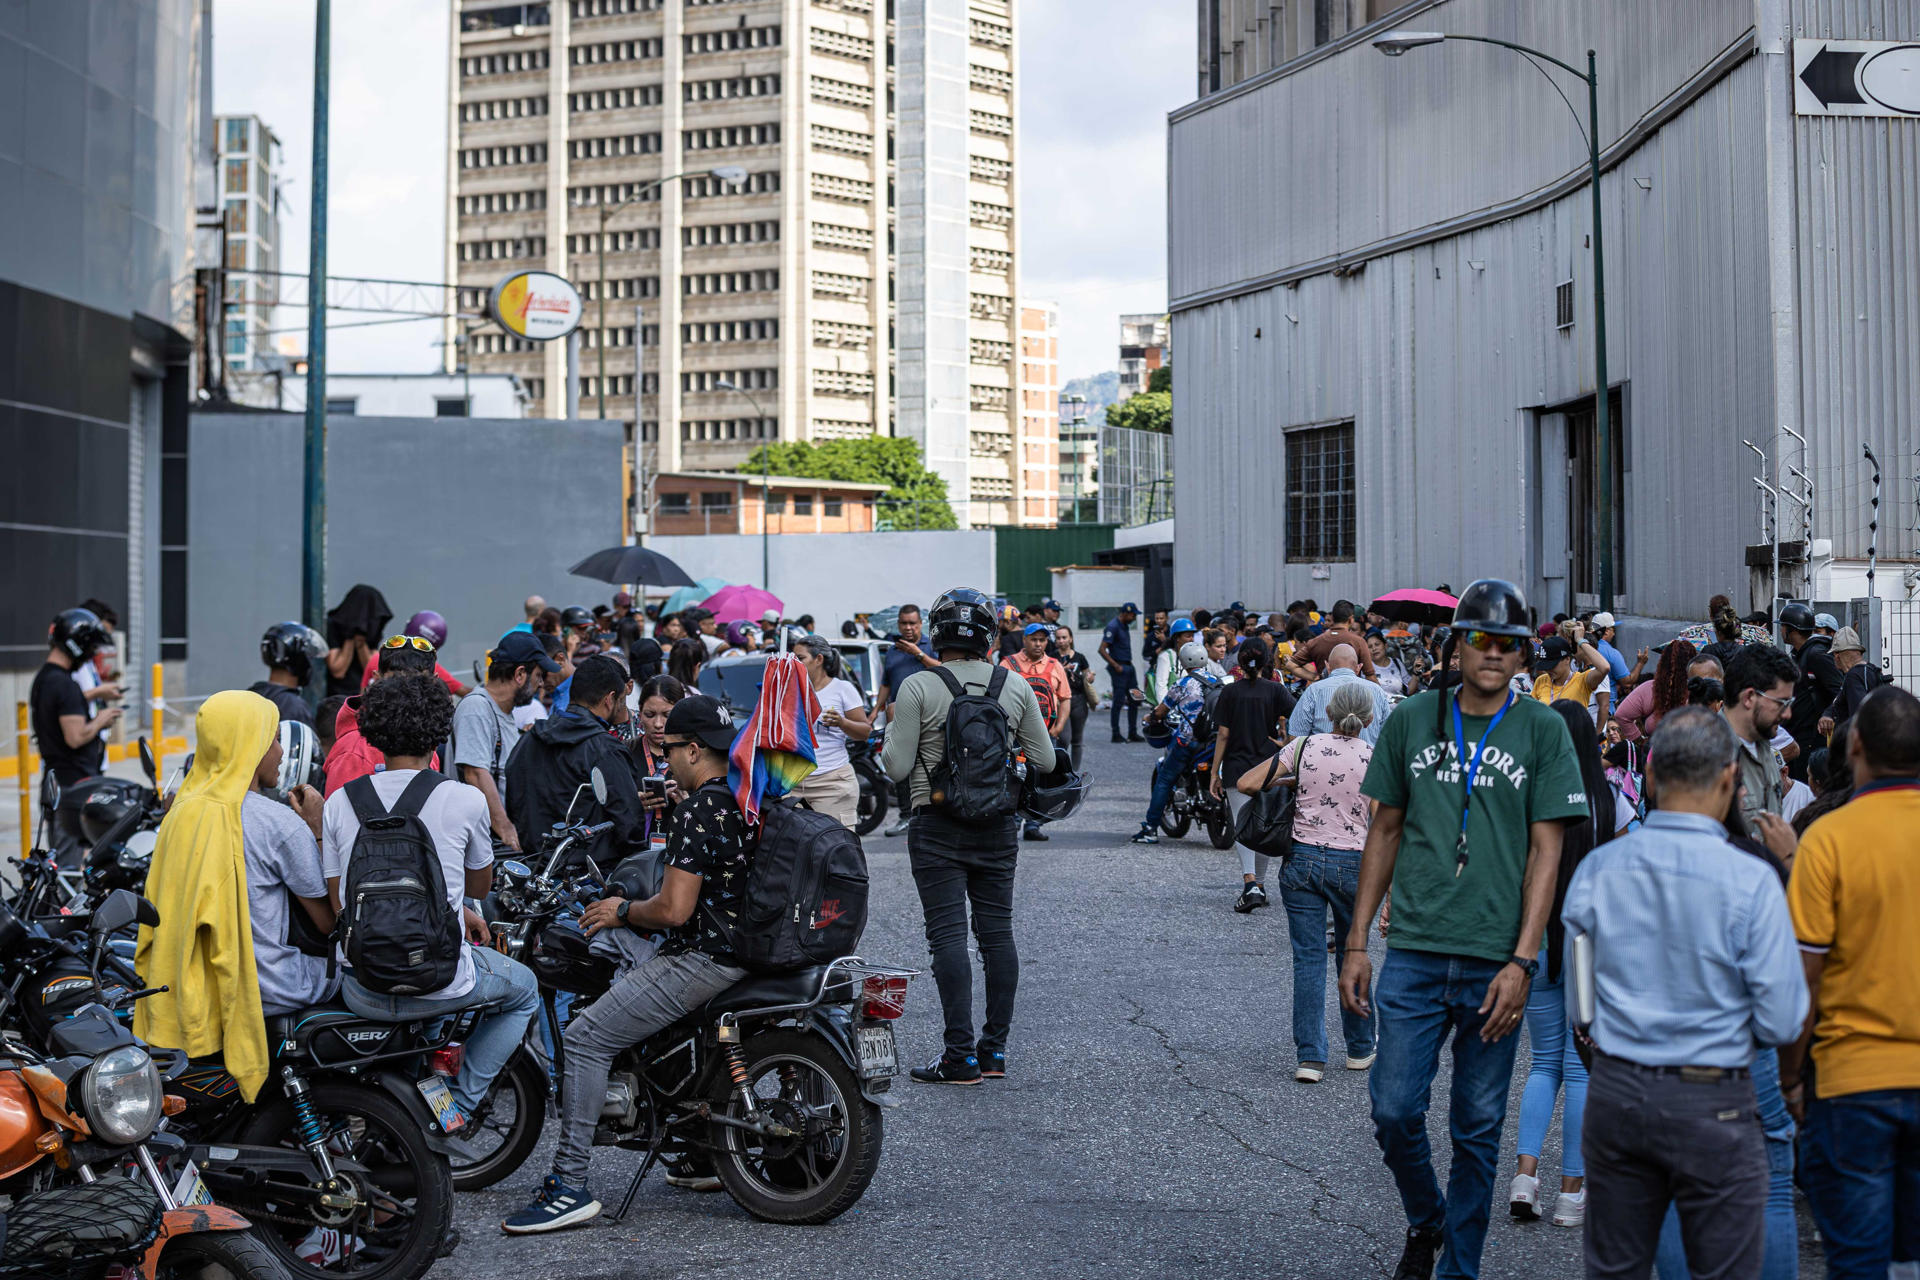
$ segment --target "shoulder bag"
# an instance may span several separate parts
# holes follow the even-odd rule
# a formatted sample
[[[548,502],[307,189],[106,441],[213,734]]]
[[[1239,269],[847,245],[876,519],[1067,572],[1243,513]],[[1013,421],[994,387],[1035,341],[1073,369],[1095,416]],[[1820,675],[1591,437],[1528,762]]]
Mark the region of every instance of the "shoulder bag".
[[[1307,737],[1299,739],[1294,768],[1295,786],[1277,788],[1273,786],[1281,753],[1276,752],[1259,792],[1243,806],[1236,824],[1235,841],[1260,854],[1285,860],[1291,857],[1293,847],[1292,828],[1298,788],[1298,771]]]

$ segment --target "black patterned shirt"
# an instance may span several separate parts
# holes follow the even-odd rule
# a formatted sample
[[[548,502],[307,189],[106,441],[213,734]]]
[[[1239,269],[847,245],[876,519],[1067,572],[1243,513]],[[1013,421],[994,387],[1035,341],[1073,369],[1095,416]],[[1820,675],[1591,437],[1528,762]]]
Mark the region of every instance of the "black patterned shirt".
[[[703,881],[694,915],[670,933],[659,950],[667,956],[697,950],[725,963],[733,963],[734,953],[726,928],[737,921],[755,851],[742,814],[723,778],[699,787],[692,796],[676,806],[669,824],[666,866],[701,876]]]

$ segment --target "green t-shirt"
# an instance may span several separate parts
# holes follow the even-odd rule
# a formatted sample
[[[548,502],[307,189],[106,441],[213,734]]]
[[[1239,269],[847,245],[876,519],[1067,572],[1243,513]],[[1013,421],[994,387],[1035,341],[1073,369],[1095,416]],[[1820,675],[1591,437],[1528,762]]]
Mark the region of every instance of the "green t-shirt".
[[[1588,816],[1583,780],[1565,723],[1549,706],[1524,695],[1518,697],[1484,746],[1467,827],[1469,862],[1456,879],[1457,848],[1464,790],[1450,707],[1441,710],[1440,730],[1436,733],[1436,691],[1427,691],[1401,701],[1387,721],[1375,746],[1361,791],[1384,806],[1405,809],[1405,824],[1392,880],[1390,947],[1503,960],[1514,954],[1522,915],[1522,885],[1532,822]],[[1469,749],[1485,734],[1491,716],[1462,716],[1462,727]]]

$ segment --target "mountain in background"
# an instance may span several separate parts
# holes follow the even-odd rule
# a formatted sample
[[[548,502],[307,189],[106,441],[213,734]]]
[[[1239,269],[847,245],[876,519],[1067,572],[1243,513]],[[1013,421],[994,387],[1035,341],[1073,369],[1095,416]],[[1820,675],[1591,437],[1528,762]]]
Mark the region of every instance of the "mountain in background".
[[[1086,397],[1089,424],[1104,425],[1106,407],[1120,400],[1118,371],[1107,370],[1094,375],[1072,379],[1065,383],[1060,392],[1063,410],[1067,396],[1078,394]]]

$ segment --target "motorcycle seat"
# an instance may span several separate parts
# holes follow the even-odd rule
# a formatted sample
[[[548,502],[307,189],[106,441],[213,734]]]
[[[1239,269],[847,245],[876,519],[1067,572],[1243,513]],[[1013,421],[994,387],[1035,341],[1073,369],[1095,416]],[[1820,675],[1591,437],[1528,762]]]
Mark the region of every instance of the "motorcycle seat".
[[[814,998],[826,973],[826,966],[817,966],[787,973],[751,976],[709,1000],[702,1011],[714,1015],[760,1007],[806,1003]],[[851,998],[855,987],[853,979],[843,977],[827,990],[827,1003],[841,1002]]]
[[[290,1040],[303,1049],[318,1031],[327,1027],[336,1027],[347,1022],[366,1021],[338,1000],[291,1013],[270,1015],[265,1019],[269,1043],[276,1047]]]

